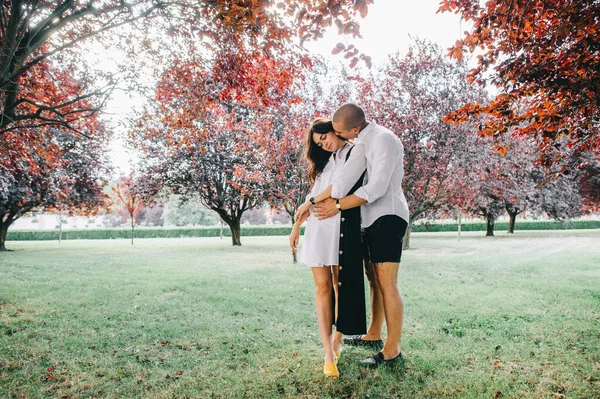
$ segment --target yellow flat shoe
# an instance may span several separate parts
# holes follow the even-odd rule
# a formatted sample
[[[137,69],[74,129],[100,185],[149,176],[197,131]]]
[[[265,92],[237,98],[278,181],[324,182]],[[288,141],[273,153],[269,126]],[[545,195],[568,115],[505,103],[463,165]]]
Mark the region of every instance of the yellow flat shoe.
[[[335,362],[337,366],[338,362],[338,361],[341,354],[341,351],[334,351],[335,357]]]
[[[328,362],[324,364],[323,371],[325,376],[331,378],[335,380],[335,379],[339,378],[340,374],[335,362]]]

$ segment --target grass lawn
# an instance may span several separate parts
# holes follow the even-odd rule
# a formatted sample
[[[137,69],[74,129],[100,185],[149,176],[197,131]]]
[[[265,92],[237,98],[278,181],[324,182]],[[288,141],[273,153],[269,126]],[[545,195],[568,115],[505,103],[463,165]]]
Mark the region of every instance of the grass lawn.
[[[356,366],[356,361],[372,353],[365,349],[346,348],[339,362],[342,377],[333,383],[321,375],[323,360],[314,311],[313,284],[309,267],[292,264],[286,237],[242,237],[243,247],[230,247],[230,238],[140,239],[132,246],[125,240],[42,242],[9,242],[10,253],[0,253],[0,397],[15,398],[391,398],[600,398],[600,230],[534,231],[484,238],[481,232],[463,234],[459,242],[453,233],[415,233],[410,241],[414,248],[404,254],[399,283],[407,307],[402,346],[406,359],[406,369],[368,371]]]

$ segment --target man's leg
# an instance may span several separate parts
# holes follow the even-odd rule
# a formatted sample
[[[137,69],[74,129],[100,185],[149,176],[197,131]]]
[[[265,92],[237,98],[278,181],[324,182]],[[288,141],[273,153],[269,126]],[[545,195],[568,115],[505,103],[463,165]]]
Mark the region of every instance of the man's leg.
[[[380,290],[381,290],[387,330],[387,337],[382,352],[385,360],[394,358],[400,354],[400,344],[403,324],[404,312],[404,306],[403,301],[397,286],[399,263],[389,262],[385,262],[376,264],[375,269]]]
[[[368,340],[373,341],[382,339],[382,331],[385,314],[384,313],[384,305],[382,293],[379,286],[377,273],[375,269],[376,264],[367,262],[365,264],[365,272],[369,283],[370,289],[371,320],[366,334],[362,336],[362,340]]]

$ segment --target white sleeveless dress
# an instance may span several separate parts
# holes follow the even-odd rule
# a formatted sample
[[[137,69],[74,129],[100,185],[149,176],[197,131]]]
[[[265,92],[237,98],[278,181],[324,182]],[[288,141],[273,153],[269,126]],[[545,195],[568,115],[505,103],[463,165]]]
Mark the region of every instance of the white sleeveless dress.
[[[339,211],[335,216],[323,220],[319,220],[312,215],[313,209],[311,206],[311,215],[308,219],[303,238],[301,242],[300,256],[299,261],[311,267],[315,267],[337,265],[339,261],[340,219],[340,215]],[[351,147],[350,143],[346,145],[332,154],[326,166],[323,171],[317,178],[309,195],[309,198],[317,195],[329,186],[341,174],[347,153]]]

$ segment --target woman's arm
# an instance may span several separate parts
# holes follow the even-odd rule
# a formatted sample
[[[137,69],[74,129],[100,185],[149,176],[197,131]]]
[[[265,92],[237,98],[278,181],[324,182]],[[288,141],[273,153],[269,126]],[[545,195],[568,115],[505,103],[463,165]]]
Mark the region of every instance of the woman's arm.
[[[296,221],[293,226],[291,233],[289,237],[290,246],[293,252],[297,252],[297,247],[299,242],[300,234],[300,227],[308,217],[311,213],[307,211],[302,214]]]

